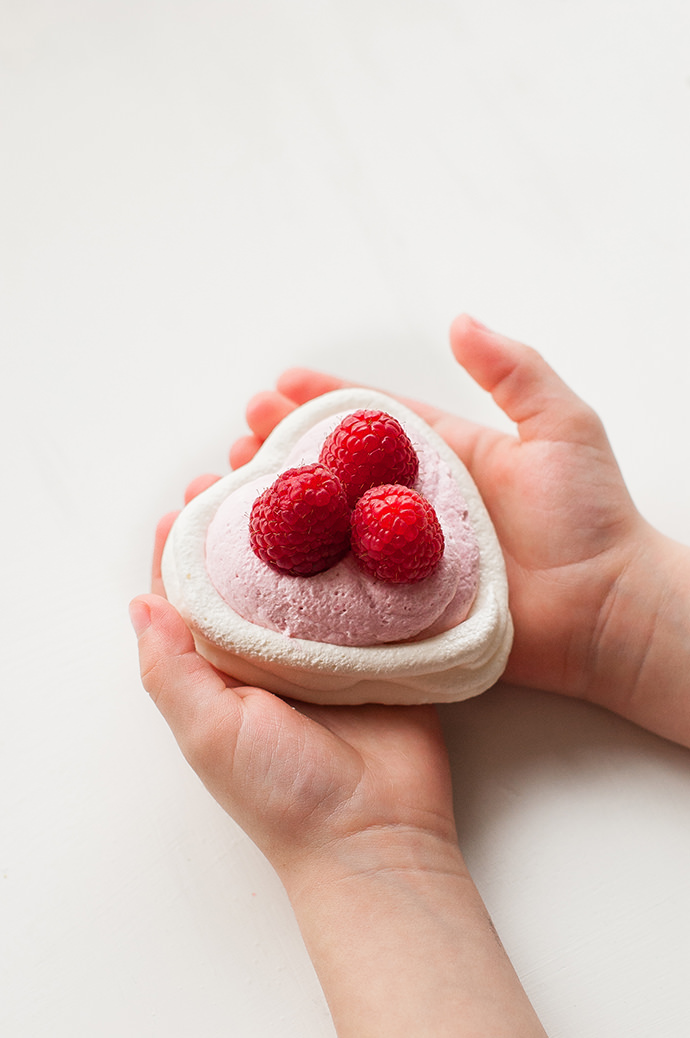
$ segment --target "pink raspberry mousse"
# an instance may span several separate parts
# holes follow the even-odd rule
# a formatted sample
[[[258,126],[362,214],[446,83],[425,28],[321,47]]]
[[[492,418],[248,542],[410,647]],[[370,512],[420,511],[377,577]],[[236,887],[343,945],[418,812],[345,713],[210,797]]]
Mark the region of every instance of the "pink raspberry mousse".
[[[475,598],[479,579],[479,548],[468,514],[468,507],[453,473],[431,445],[414,430],[406,429],[419,458],[419,473],[413,487],[433,504],[443,530],[446,549],[433,574],[415,584],[392,584],[365,573],[350,553],[332,568],[305,578],[279,572],[257,558],[250,545],[248,517],[255,499],[273,482],[274,475],[260,477],[238,488],[225,499],[209,525],[206,540],[206,567],[211,581],[223,600],[245,620],[289,637],[344,646],[371,646],[425,638],[450,629],[467,618]],[[284,468],[316,462],[323,442],[344,416],[339,414],[318,423],[296,443],[285,462]]]

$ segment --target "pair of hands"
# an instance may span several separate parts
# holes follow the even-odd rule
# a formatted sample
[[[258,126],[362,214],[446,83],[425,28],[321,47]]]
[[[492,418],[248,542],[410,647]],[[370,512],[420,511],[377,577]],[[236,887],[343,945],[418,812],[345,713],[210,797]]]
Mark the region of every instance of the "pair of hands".
[[[165,598],[159,571],[162,550],[173,516],[163,519],[156,534],[152,595],[135,598],[130,611],[138,636],[143,683],[169,724],[185,756],[210,791],[270,859],[288,886],[297,882],[306,861],[326,860],[362,834],[388,834],[388,845],[402,834],[417,834],[415,854],[438,859],[439,847],[456,847],[448,762],[433,707],[320,707],[286,702],[262,689],[244,687],[218,672],[195,652],[191,633]],[[451,326],[451,346],[456,359],[516,425],[517,436],[501,433],[416,402],[405,401],[447,441],[469,469],[491,515],[505,555],[516,638],[505,677],[513,683],[595,699],[611,678],[601,649],[621,580],[653,533],[638,514],[630,498],[599,419],[531,349],[494,333],[464,315]],[[257,395],[247,407],[250,434],[233,445],[230,458],[233,469],[249,461],[271,430],[288,412],[313,397],[345,385],[340,379],[297,368],[284,373],[275,390]],[[187,489],[187,501],[218,477],[201,477]]]

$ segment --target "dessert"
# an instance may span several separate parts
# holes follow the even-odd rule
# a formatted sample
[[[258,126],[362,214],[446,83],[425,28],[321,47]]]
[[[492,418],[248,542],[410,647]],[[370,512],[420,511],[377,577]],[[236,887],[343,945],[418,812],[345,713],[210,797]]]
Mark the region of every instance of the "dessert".
[[[326,394],[301,406],[279,424],[250,463],[210,487],[186,506],[174,523],[162,557],[165,592],[190,626],[199,652],[221,670],[246,683],[257,684],[279,694],[317,703],[412,703],[459,700],[481,692],[495,682],[504,669],[512,639],[505,572],[500,546],[478,491],[459,459],[423,421],[398,402],[373,391],[356,389]],[[358,487],[352,496],[353,551],[338,543],[340,519],[333,522],[333,550],[323,569],[306,576],[284,571],[256,553],[251,544],[250,517],[257,501],[291,469],[318,481],[324,444],[351,413],[364,408],[380,410],[398,421],[409,438],[420,463],[418,472],[403,459],[404,475],[383,489],[391,507],[417,508],[419,496],[437,514],[442,532],[432,535],[425,572],[418,578],[378,577],[356,555],[355,517],[367,492]],[[385,505],[375,501],[365,517],[367,523]],[[337,470],[333,451],[326,460]],[[424,552],[417,548],[409,555],[421,558]]]

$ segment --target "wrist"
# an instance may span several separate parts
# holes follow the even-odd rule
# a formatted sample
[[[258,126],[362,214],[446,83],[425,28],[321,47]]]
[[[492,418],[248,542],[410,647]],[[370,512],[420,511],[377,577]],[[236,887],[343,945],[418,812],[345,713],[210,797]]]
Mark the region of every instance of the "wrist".
[[[599,616],[590,669],[591,678],[586,697],[665,737],[690,744],[690,636],[690,597],[690,549],[666,537],[643,521],[628,549]]]
[[[311,899],[314,890],[335,884],[358,883],[365,881],[378,882],[381,878],[396,874],[407,877],[411,883],[416,875],[431,877],[438,874],[466,876],[466,868],[455,835],[402,824],[383,824],[370,826],[333,839],[298,860],[292,859],[282,867],[278,867],[279,874],[293,903],[299,903],[304,896]]]
[[[461,1033],[483,1038],[543,1038],[543,1032],[503,949],[455,841],[437,833],[400,826],[371,828],[341,839],[297,867],[293,866],[282,875],[308,950],[332,1012],[339,1038],[395,1038],[400,1034],[413,1034],[422,1038],[446,1038]]]

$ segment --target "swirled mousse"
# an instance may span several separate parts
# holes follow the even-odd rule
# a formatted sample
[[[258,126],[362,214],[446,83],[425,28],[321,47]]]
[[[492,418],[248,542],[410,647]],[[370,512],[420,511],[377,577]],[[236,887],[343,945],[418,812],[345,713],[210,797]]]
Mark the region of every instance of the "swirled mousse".
[[[245,620],[289,637],[344,646],[372,646],[428,637],[452,628],[466,619],[476,595],[479,578],[479,549],[464,496],[452,472],[430,443],[414,430],[405,429],[420,460],[414,489],[432,503],[441,525],[445,544],[442,558],[431,575],[415,583],[392,583],[380,580],[363,570],[351,553],[325,571],[306,577],[281,572],[264,563],[251,549],[248,518],[255,500],[273,482],[273,475],[262,476],[238,488],[220,505],[208,528],[206,540],[206,567],[212,584],[225,602]],[[284,468],[316,462],[325,439],[346,415],[342,412],[318,423],[298,441],[285,460]]]

